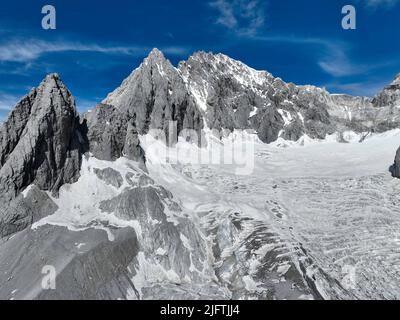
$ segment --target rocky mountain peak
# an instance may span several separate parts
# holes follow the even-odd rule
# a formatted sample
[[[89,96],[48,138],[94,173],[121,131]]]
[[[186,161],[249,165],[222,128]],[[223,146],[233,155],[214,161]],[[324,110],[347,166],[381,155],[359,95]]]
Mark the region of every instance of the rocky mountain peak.
[[[113,106],[123,117],[125,123],[133,122],[140,135],[146,133],[151,129],[159,129],[167,131],[169,126],[169,121],[176,121],[179,133],[183,128],[198,129],[202,128],[202,119],[194,100],[188,91],[183,78],[178,70],[164,56],[158,49],[153,49],[149,55],[143,62],[128,78],[124,80],[120,87],[108,95],[102,104]]]
[[[159,49],[155,48],[153,48],[149,54],[146,60],[158,61],[162,60],[161,61],[166,59],[163,53]]]
[[[160,76],[163,77],[171,77],[171,74],[174,74],[176,71],[174,67],[168,59],[164,55],[161,51],[156,48],[154,48],[150,53],[144,60],[140,67],[139,67],[137,71],[145,72],[149,72],[154,77]]]
[[[58,81],[62,81],[60,75],[57,73],[50,73],[46,75],[43,81],[44,82]]]
[[[0,152],[1,156],[0,179],[0,188],[3,197],[14,198],[25,188],[33,183],[43,190],[48,190],[56,193],[61,185],[75,180],[79,176],[80,158],[84,142],[80,130],[79,118],[75,106],[75,101],[72,95],[63,83],[57,74],[50,74],[42,81],[40,85],[18,103],[0,130]]]
[[[204,73],[210,73],[211,76],[216,73],[223,76],[232,77],[243,85],[248,86],[259,86],[274,79],[271,74],[265,71],[259,71],[252,68],[241,62],[221,53],[216,54],[200,51],[190,57],[187,62],[182,62],[179,68],[184,74],[188,72],[187,68],[191,69],[196,68],[198,73],[202,69]]]
[[[144,60],[139,67],[132,72],[122,83],[121,86],[109,94],[106,99],[103,100],[102,103],[111,105],[127,112],[126,108],[132,104],[130,100],[136,91],[151,88],[155,82],[166,81],[172,81],[169,79],[177,76],[177,72],[169,60],[167,60],[161,51],[155,48],[150,53]]]

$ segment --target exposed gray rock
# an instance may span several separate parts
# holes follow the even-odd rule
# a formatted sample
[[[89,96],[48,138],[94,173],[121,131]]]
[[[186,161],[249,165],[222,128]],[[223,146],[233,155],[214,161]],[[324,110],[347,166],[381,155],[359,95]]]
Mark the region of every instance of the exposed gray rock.
[[[62,185],[75,182],[79,177],[82,154],[86,151],[87,143],[84,133],[84,126],[79,123],[79,117],[76,112],[74,99],[57,74],[52,74],[47,76],[38,88],[34,89],[18,103],[5,122],[0,128],[0,199],[4,204],[0,209],[0,237],[8,236],[27,227],[40,218],[53,213],[56,209],[56,204],[42,191],[51,191],[55,196]],[[21,194],[29,185],[34,185],[26,198]]]
[[[395,158],[394,163],[390,168],[390,172],[391,172],[393,177],[398,178],[400,178],[400,147],[397,151]]]
[[[113,161],[123,156],[123,150],[127,133],[128,119],[114,107],[110,105],[100,104],[93,110],[85,114],[84,117],[88,127],[88,136],[90,152],[97,158],[101,160]]]
[[[70,231],[62,227],[46,225],[35,230],[26,229],[0,245],[0,299],[15,299],[20,300],[29,299],[52,300],[62,299],[66,300],[75,299],[91,300],[96,299],[125,299],[127,290],[132,288],[132,284],[127,267],[136,255],[138,251],[138,242],[135,231],[130,228],[115,230],[115,239],[111,242],[104,231],[91,229],[79,232]],[[42,271],[44,266],[55,266],[56,276],[56,290],[43,290],[42,283],[44,275]]]
[[[112,161],[124,156],[131,160],[138,162],[142,169],[146,171],[145,162],[145,153],[141,147],[137,130],[128,116],[113,106],[104,104],[100,104],[93,110],[85,114],[84,117],[88,127],[88,139],[90,152],[97,158],[101,160]]]
[[[279,114],[277,110],[273,109],[268,109],[263,112],[258,114],[250,120],[255,124],[253,124],[254,128],[258,134],[259,138],[266,143],[270,143],[276,141],[279,137],[280,132],[283,128],[284,122],[281,115]]]
[[[383,132],[400,127],[400,111],[392,106],[398,103],[400,78],[398,78],[374,100],[364,97],[354,97],[347,95],[332,95],[324,89],[312,86],[297,86],[291,83],[286,83],[264,71],[257,71],[222,54],[215,55],[210,53],[198,52],[184,62],[180,62],[179,69],[189,90],[195,97],[204,114],[208,127],[219,130],[224,129],[254,129],[258,134],[260,139],[267,143],[274,142],[278,137],[296,141],[305,134],[312,138],[323,139],[330,134],[346,131],[354,131],[358,133],[369,132]]]
[[[400,74],[398,74],[392,83],[388,86],[374,98],[373,103],[376,107],[399,107],[400,105]]]
[[[40,190],[36,186],[32,186],[26,194],[27,195],[20,195],[16,198],[10,201],[7,205],[0,208],[0,238],[4,238],[22,230],[30,226],[35,222],[43,218],[56,212],[58,208],[57,206],[46,193]]]
[[[147,175],[146,174],[129,172],[129,173],[126,174],[126,178],[129,184],[134,187],[143,187],[154,184],[154,180],[152,179]]]
[[[187,90],[184,82],[179,72],[163,55],[159,50],[154,49],[139,67],[124,81],[120,87],[110,94],[103,102],[116,108],[128,122],[132,122],[136,128],[139,134],[146,134],[152,129],[161,130],[166,133],[166,140],[169,141],[169,127],[171,121],[176,121],[177,131],[178,135],[184,129],[193,129],[199,131],[203,128],[203,119],[192,96]]]
[[[1,145],[0,190],[2,199],[9,200],[14,198],[30,184],[34,184],[42,190],[48,190],[56,194],[61,185],[76,181],[79,175],[82,153],[85,149],[85,142],[80,131],[79,119],[75,109],[75,101],[56,73],[46,77],[39,87],[22,99],[0,129]]]
[[[121,174],[117,171],[111,168],[107,168],[103,169],[94,168],[93,172],[95,173],[98,178],[102,180],[107,184],[114,186],[116,188],[120,188],[123,184],[123,179]]]
[[[6,121],[2,126],[0,130],[0,168],[4,165],[7,159],[18,143],[28,121],[31,113],[32,106],[37,94],[37,90],[33,89],[28,95],[21,99],[21,100],[14,108]]]
[[[204,265],[207,258],[207,248],[198,229],[191,220],[183,215],[179,204],[174,201],[171,193],[162,187],[152,184],[149,178],[148,185],[141,187],[127,188],[118,196],[110,200],[104,201],[100,204],[100,209],[105,212],[112,213],[124,220],[137,222],[140,227],[140,243],[139,248],[140,256],[135,258],[130,265],[130,270],[136,270],[134,275],[140,279],[145,274],[151,274],[152,265],[158,269],[171,270],[177,275],[176,283],[165,281],[165,285],[150,276],[134,294],[135,299],[154,299],[171,298],[165,292],[170,292],[176,299],[190,298],[194,299],[211,298],[226,298],[224,291],[215,283],[209,283],[205,286],[205,280],[215,277],[213,269]],[[190,279],[190,286],[187,281],[180,279]],[[137,282],[132,279],[133,285]],[[168,291],[164,290],[168,285]],[[149,263],[147,267],[144,263]]]
[[[123,154],[125,157],[131,160],[135,161],[140,162],[142,168],[145,168],[145,154],[143,149],[141,148],[138,133],[135,127],[130,123],[128,125],[127,132],[124,145]]]

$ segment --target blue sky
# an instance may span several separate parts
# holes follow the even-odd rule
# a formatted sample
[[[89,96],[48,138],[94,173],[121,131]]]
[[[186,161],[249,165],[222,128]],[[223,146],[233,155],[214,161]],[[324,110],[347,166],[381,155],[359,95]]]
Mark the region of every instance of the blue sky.
[[[5,117],[16,102],[33,87],[38,85],[47,73],[58,72],[76,98],[79,110],[83,111],[93,106],[119,85],[124,78],[138,65],[153,47],[159,47],[174,64],[186,59],[195,51],[201,50],[224,53],[257,69],[266,70],[288,82],[299,84],[312,84],[326,87],[329,91],[372,96],[393,79],[400,70],[400,0],[217,0],[134,0],[92,1],[70,0],[16,0],[0,2],[0,120]],[[57,11],[57,30],[43,30],[41,26],[41,8],[47,4],[54,5]],[[353,4],[357,10],[357,30],[342,30],[342,7],[347,4]]]

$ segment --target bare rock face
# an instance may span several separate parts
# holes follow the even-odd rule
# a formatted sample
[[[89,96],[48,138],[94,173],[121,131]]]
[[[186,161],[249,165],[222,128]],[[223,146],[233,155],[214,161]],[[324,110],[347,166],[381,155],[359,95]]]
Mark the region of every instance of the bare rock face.
[[[90,152],[98,159],[112,161],[124,156],[131,160],[140,162],[144,170],[145,158],[144,152],[140,145],[139,135],[147,134],[151,130],[160,130],[165,133],[165,141],[168,142],[170,136],[169,132],[171,123],[175,123],[177,132],[171,135],[175,140],[177,135],[185,129],[192,129],[199,132],[203,127],[202,117],[192,96],[188,91],[183,80],[178,71],[163,55],[159,50],[154,49],[139,67],[113,92],[100,104],[93,110],[84,115],[88,128],[88,136]]]
[[[345,131],[353,131],[359,133],[371,132],[380,133],[400,127],[400,111],[397,107],[400,103],[400,76],[379,95],[373,100],[366,97],[357,97],[341,94],[331,94],[324,89],[308,85],[300,86],[285,82],[279,78],[275,78],[268,72],[255,70],[242,63],[222,54],[217,54],[198,52],[186,61],[180,63],[179,70],[189,90],[195,98],[203,114],[208,127],[212,129],[253,129],[263,142],[270,143],[280,138],[296,141],[301,137],[306,135],[314,139],[325,139],[327,135],[340,134]]]
[[[102,103],[114,106],[130,123],[132,121],[139,134],[146,134],[152,129],[156,129],[163,130],[168,135],[170,121],[176,121],[177,131],[178,135],[184,129],[202,130],[203,126],[203,119],[192,96],[187,90],[184,82],[179,72],[163,55],[159,50],[154,49],[139,67],[124,81],[120,87],[110,94]]]
[[[71,94],[55,73],[46,77],[40,86],[20,101],[4,125],[0,128],[1,146],[0,190],[3,198],[11,199],[15,197],[25,188],[31,184],[35,184],[42,190],[46,190],[56,193],[62,184],[74,182],[79,176],[81,155],[84,150],[84,141],[80,131],[79,119],[75,109],[75,101]]]
[[[306,134],[313,138],[324,139],[326,135],[334,133],[338,127],[338,122],[345,122],[333,118],[330,113],[330,109],[334,105],[333,98],[327,91],[316,87],[308,86],[297,86],[290,83],[286,83],[279,78],[275,78],[268,72],[255,70],[238,61],[232,59],[222,54],[215,55],[211,53],[199,52],[178,66],[189,90],[196,99],[204,114],[208,127],[215,129],[253,129],[264,143],[270,143],[282,138],[296,141],[302,136]]]
[[[131,299],[169,299],[173,297],[179,299],[185,298],[194,299],[211,299],[226,298],[224,291],[208,279],[215,279],[214,270],[203,264],[207,259],[207,248],[197,227],[187,215],[183,214],[183,210],[178,203],[174,201],[173,195],[163,187],[155,184],[150,178],[146,178],[146,175],[141,174],[134,178],[130,177],[130,181],[136,181],[136,187],[133,183],[116,197],[100,203],[99,208],[104,212],[110,214],[114,213],[117,218],[127,221],[136,221],[138,225],[139,253],[132,261],[129,269],[135,272],[132,278],[133,290],[128,291]],[[155,268],[162,273],[166,270],[170,270],[175,280],[162,283],[154,278],[151,274]]]
[[[138,250],[138,242],[135,232],[129,228],[116,230],[114,242],[109,241],[105,232],[93,229],[77,232],[70,231],[63,227],[47,225],[36,230],[26,229],[18,233],[6,242],[0,244],[0,269],[8,271],[0,273],[0,299],[30,300],[31,299],[42,300],[75,299],[93,300],[104,299],[125,299],[127,290],[131,285],[127,268],[129,264],[136,255]],[[55,290],[44,290],[41,284],[43,276],[42,271],[44,264],[56,266],[57,278]]]
[[[376,96],[373,101],[374,105],[381,110],[380,114],[384,112],[384,110],[389,109],[385,114],[386,119],[393,119],[400,123],[400,117],[397,111],[400,106],[400,74],[398,74],[394,80],[389,86],[385,87],[383,91]],[[395,158],[394,163],[390,168],[390,173],[391,171],[393,177],[400,178],[400,147],[397,151]],[[382,126],[387,130],[387,126],[385,122],[382,122]],[[399,125],[393,126],[389,129],[399,128],[400,124]]]
[[[37,95],[37,90],[33,89],[28,95],[21,99],[9,116],[6,122],[2,126],[0,130],[0,168],[3,167],[6,161],[10,154],[14,149],[17,145],[24,130],[29,119],[33,103]]]
[[[118,171],[116,171],[111,168],[102,169],[94,168],[94,172],[99,179],[103,180],[106,184],[111,185],[118,189],[119,188],[121,187],[123,183],[123,179],[121,175]]]
[[[140,167],[143,171],[147,172],[146,162],[146,158],[145,153],[140,144],[139,136],[136,127],[131,123],[128,124],[127,132],[124,145],[123,154],[128,159],[138,162]]]
[[[52,74],[47,76],[38,88],[34,89],[19,102],[6,121],[0,129],[0,200],[8,204],[0,208],[0,237],[23,229],[34,220],[35,212],[30,208],[38,203],[44,206],[50,200],[43,196],[38,198],[33,202],[28,199],[23,199],[21,192],[31,185],[35,185],[39,190],[49,191],[56,195],[59,189],[63,184],[75,182],[79,176],[82,152],[85,152],[86,143],[75,107],[75,101],[71,94],[56,74]]]
[[[393,107],[400,106],[400,74],[398,74],[392,83],[388,86],[374,98],[373,102],[376,107],[384,107],[389,106]]]
[[[35,186],[32,186],[25,195],[20,194],[18,197],[10,201],[0,212],[0,239],[9,236],[30,226],[35,222],[46,216],[53,214],[58,209],[57,205],[53,202],[47,194],[39,189]]]
[[[390,168],[390,172],[391,172],[393,177],[396,178],[400,178],[400,147],[397,151],[395,158],[394,163]]]
[[[259,132],[260,139],[266,142],[271,142],[277,140],[279,131],[283,128],[284,121],[272,102],[266,97],[268,87],[274,80],[271,74],[254,70],[241,63],[221,54],[214,55],[210,53],[198,52],[184,62],[180,62],[179,69],[189,90],[196,99],[198,105],[203,113],[208,127],[217,130],[226,129],[230,130],[239,129],[248,129],[252,128]]]
[[[88,139],[90,152],[97,158],[101,160],[112,161],[124,156],[129,159],[140,163],[141,167],[145,170],[145,155],[143,150],[140,145],[139,137],[136,128],[132,123],[127,114],[119,112],[120,110],[111,105],[99,104],[94,110],[84,115],[88,128]]]
[[[95,109],[90,112],[85,114],[84,117],[88,127],[88,136],[90,152],[97,158],[101,160],[113,161],[121,157],[126,137],[128,123],[127,118],[111,105],[99,104]]]

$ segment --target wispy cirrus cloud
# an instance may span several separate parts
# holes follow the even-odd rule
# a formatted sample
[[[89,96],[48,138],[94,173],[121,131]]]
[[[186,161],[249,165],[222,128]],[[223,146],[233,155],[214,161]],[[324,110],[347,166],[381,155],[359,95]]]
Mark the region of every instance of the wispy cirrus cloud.
[[[358,75],[368,72],[377,68],[391,64],[393,62],[389,61],[384,63],[364,64],[351,61],[353,60],[349,57],[351,54],[351,45],[342,41],[329,40],[321,38],[296,36],[259,36],[252,39],[258,41],[283,43],[304,46],[311,46],[315,48],[311,51],[316,55],[316,64],[325,72],[332,76],[337,78]]]
[[[343,77],[362,74],[374,68],[374,65],[368,65],[357,63],[352,62],[349,57],[349,53],[350,49],[346,44],[339,42],[328,41],[320,40],[319,43],[322,49],[321,51],[322,57],[320,57],[317,63],[322,70],[331,75],[335,77]]]
[[[153,48],[142,46],[104,46],[96,44],[85,44],[77,42],[60,41],[50,42],[41,40],[33,39],[26,40],[22,39],[15,39],[0,43],[0,62],[20,62],[27,63],[35,60],[39,58],[44,54],[65,52],[91,52],[107,54],[138,56],[145,54]],[[183,55],[187,53],[189,49],[182,47],[166,47],[161,48],[164,53],[174,55]]]
[[[208,4],[213,8],[218,11],[218,16],[216,20],[216,23],[225,27],[236,34],[242,36],[255,36],[265,24],[265,18],[266,14],[265,7],[265,0],[264,2],[257,0],[214,0]]]
[[[363,0],[361,1],[365,2],[366,6],[370,8],[374,8],[383,7],[388,8],[392,7],[398,3],[399,3],[399,0]]]
[[[21,98],[19,97],[2,92],[0,92],[0,111],[5,112],[7,112],[11,110],[19,100]]]

